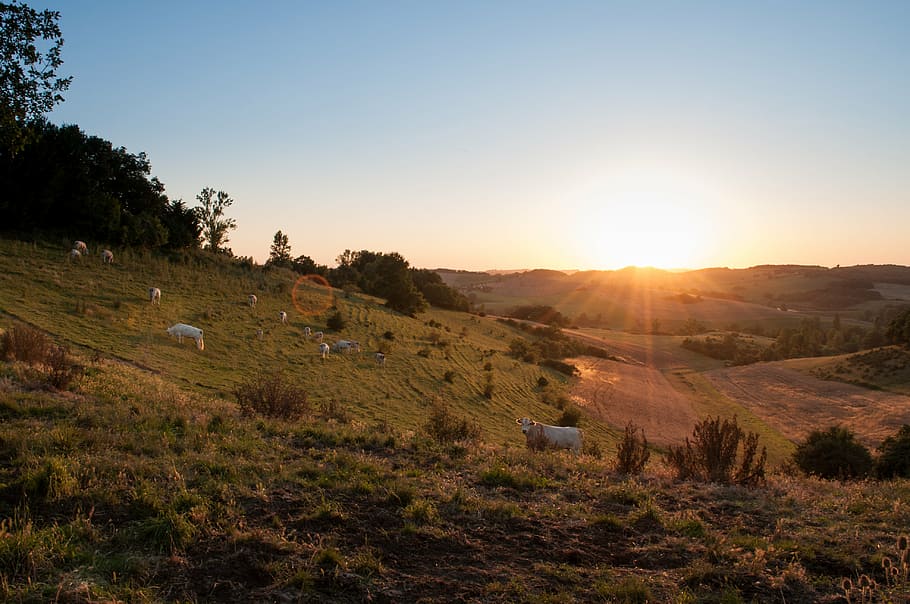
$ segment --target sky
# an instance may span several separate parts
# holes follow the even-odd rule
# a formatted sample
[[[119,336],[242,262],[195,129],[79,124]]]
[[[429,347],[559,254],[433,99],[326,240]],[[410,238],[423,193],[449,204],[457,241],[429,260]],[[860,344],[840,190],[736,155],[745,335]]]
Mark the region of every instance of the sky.
[[[238,223],[227,244],[235,254],[264,262],[276,231],[286,233],[294,256],[304,254],[330,267],[345,249],[400,253],[416,268],[495,269],[614,269],[632,265],[669,268],[746,267],[761,264],[910,264],[910,2],[534,1],[216,1],[28,0],[30,7],[58,10],[64,39],[62,75],[73,75],[72,86],[48,119],[57,124],[73,124],[132,153],[146,152],[168,196],[194,206],[203,187],[226,191],[235,201],[226,214]]]

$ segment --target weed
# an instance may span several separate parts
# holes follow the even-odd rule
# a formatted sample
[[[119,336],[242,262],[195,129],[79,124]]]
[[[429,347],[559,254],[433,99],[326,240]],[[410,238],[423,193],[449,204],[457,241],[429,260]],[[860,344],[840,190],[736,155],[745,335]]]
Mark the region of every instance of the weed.
[[[723,420],[709,417],[696,425],[693,431],[693,441],[686,438],[684,446],[670,446],[666,460],[675,470],[679,479],[693,479],[706,482],[729,483],[752,485],[764,481],[764,470],[767,454],[764,446],[759,457],[755,458],[759,437],[753,433],[746,434],[738,425],[735,417],[731,420]],[[743,449],[740,464],[736,467],[737,455],[741,442]]]
[[[234,388],[234,394],[238,400],[241,411],[246,415],[258,413],[271,417],[276,417],[284,419],[296,419],[306,414],[309,410],[306,392],[299,386],[286,380],[280,371],[268,373],[263,372]]]
[[[457,376],[456,372],[451,370],[447,370],[444,375],[444,380],[449,383],[454,383],[454,378]]]
[[[556,422],[556,426],[572,426],[576,427],[578,426],[582,416],[581,410],[577,407],[573,405],[564,409],[563,412]]]
[[[627,475],[636,475],[642,472],[650,456],[647,439],[642,428],[640,438],[638,434],[638,428],[631,420],[626,426],[623,440],[618,444],[617,453],[616,469],[619,473]]]
[[[427,422],[424,426],[425,433],[436,442],[443,444],[462,441],[475,442],[481,439],[481,431],[479,425],[475,422],[469,422],[465,417],[457,418],[445,404],[436,404],[433,408]]]

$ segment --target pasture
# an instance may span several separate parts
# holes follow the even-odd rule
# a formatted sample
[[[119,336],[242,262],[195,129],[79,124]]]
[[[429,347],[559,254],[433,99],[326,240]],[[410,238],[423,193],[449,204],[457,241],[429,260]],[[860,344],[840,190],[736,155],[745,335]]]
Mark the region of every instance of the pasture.
[[[413,319],[390,311],[376,298],[330,289],[284,271],[268,271],[201,255],[165,258],[114,248],[115,263],[103,265],[96,254],[70,263],[67,246],[0,240],[0,330],[27,322],[70,348],[86,373],[69,391],[44,389],[37,369],[18,363],[0,363],[0,593],[6,601],[112,602],[323,601],[348,602],[833,602],[844,601],[844,579],[876,578],[878,599],[904,602],[910,595],[910,583],[884,577],[882,558],[899,558],[898,539],[910,524],[910,483],[905,480],[845,484],[798,477],[777,467],[792,451],[786,419],[763,413],[757,404],[771,398],[786,412],[786,400],[745,384],[740,388],[757,394],[753,405],[726,385],[739,374],[681,348],[676,336],[650,336],[586,329],[576,335],[599,343],[619,360],[576,359],[583,375],[576,379],[510,358],[506,352],[511,338],[527,335],[489,318],[434,309]],[[773,461],[766,484],[753,488],[677,481],[659,451],[687,436],[696,417],[737,414],[743,426],[759,434]],[[246,379],[277,369],[306,389],[309,406],[303,418],[283,420],[241,413],[232,391]],[[552,424],[572,398],[583,408],[584,453],[528,451],[514,418],[526,416]],[[615,470],[617,436],[629,419],[642,424],[657,447],[641,476],[624,476]],[[438,440],[430,426],[441,410],[480,429],[476,439]],[[304,336],[304,327],[326,332],[325,341],[358,340],[363,353],[319,355],[316,342]],[[175,341],[164,330],[179,321],[204,329],[205,351]],[[347,323],[340,332],[328,329],[328,316],[337,309]],[[148,303],[148,286],[162,288],[161,307]],[[786,368],[816,389],[819,378]],[[385,368],[375,363],[375,351],[386,353]]]

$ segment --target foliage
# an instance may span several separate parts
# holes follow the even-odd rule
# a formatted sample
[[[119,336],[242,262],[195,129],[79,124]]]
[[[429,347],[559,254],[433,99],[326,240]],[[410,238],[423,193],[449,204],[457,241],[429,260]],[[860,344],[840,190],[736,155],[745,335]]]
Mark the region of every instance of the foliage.
[[[40,366],[43,370],[43,381],[53,388],[60,390],[67,389],[83,372],[83,368],[72,359],[67,346],[54,344],[45,334],[33,328],[22,325],[15,325],[4,332],[0,338],[0,359],[18,361],[34,366]]]
[[[335,310],[328,318],[325,325],[330,329],[337,332],[343,331],[347,325],[347,322],[344,316],[339,310]]]
[[[132,154],[99,137],[85,135],[77,126],[57,126],[41,122],[30,125],[31,139],[14,158],[0,154],[0,189],[5,193],[0,198],[0,223],[6,229],[69,235],[76,232],[81,240],[96,240],[134,246],[182,248],[198,246],[198,227],[195,213],[184,206],[182,201],[170,202],[164,194],[164,185],[150,175],[152,165],[144,153]]]
[[[344,287],[348,285],[356,285],[361,291],[387,300],[387,307],[409,316],[413,316],[427,309],[427,301],[414,284],[408,262],[398,253],[377,253],[364,250],[358,252],[346,251],[337,258],[338,266],[328,271],[329,281],[336,287]]]
[[[890,343],[902,345],[910,348],[910,307],[907,307],[890,322],[887,328],[885,335]]]
[[[507,316],[517,319],[532,321],[558,327],[563,326],[567,326],[571,323],[568,318],[551,306],[545,305],[524,305],[513,308]]]
[[[434,405],[424,426],[425,433],[440,444],[449,444],[463,441],[474,442],[480,440],[482,433],[479,425],[475,422],[469,422],[465,417],[456,417],[447,404],[439,403]]]
[[[728,332],[721,338],[709,336],[702,338],[686,337],[681,344],[682,347],[699,353],[712,358],[729,361],[733,365],[743,365],[758,362],[762,356],[761,347],[748,343],[736,333]]]
[[[580,409],[574,405],[570,405],[563,410],[563,412],[556,422],[556,426],[577,427],[582,417],[582,413]]]
[[[273,242],[270,247],[270,252],[267,264],[287,267],[291,265],[291,248],[288,237],[279,230],[274,234]]]
[[[683,446],[669,446],[667,460],[674,469],[679,479],[692,479],[705,482],[753,485],[763,481],[767,454],[765,446],[756,460],[759,436],[754,433],[747,433],[739,427],[735,415],[732,420],[709,417],[695,425],[691,442],[687,437]],[[737,459],[741,444],[742,452],[738,466]]]
[[[215,252],[230,252],[222,246],[228,242],[228,231],[237,228],[235,219],[224,217],[225,210],[232,205],[233,201],[225,191],[217,191],[206,186],[196,197],[200,205],[195,208],[197,219],[201,225],[202,237],[205,249]]]
[[[284,377],[281,371],[262,372],[236,386],[234,392],[242,412],[247,415],[255,413],[283,419],[297,419],[309,412],[309,406],[306,392],[302,387]]]
[[[626,425],[623,440],[618,444],[617,451],[616,469],[620,474],[631,475],[636,475],[641,473],[650,457],[647,440],[643,428],[639,429],[642,435],[638,435],[639,428],[631,421]]]
[[[888,479],[897,477],[910,478],[910,425],[904,424],[897,433],[886,438],[877,449],[878,455],[875,461],[875,475],[880,478]]]
[[[440,308],[466,312],[470,310],[470,301],[462,294],[444,283],[441,276],[437,272],[426,269],[418,269],[410,268],[410,274],[414,284],[430,305]]]
[[[798,445],[792,457],[795,463],[804,473],[825,478],[847,479],[864,477],[872,470],[873,462],[871,455],[867,448],[855,440],[855,435],[848,429],[842,426],[833,426],[824,431],[820,430],[811,431],[805,442]]]
[[[72,79],[58,77],[56,71],[62,64],[61,51],[63,43],[62,33],[57,23],[60,17],[60,12],[48,10],[38,11],[16,0],[8,4],[0,2],[0,155],[15,155],[25,142],[28,132],[26,125],[39,119],[63,99],[62,92],[68,89]],[[39,46],[46,48],[43,52]]]

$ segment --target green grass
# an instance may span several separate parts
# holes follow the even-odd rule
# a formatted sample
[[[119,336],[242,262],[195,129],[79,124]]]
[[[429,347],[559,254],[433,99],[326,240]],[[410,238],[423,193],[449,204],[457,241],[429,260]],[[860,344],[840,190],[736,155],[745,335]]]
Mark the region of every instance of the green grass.
[[[513,417],[560,412],[541,401],[536,379],[545,372],[552,387],[564,388],[563,377],[510,359],[502,352],[514,334],[502,325],[466,315],[434,311],[415,320],[391,313],[373,299],[357,295],[337,301],[352,323],[350,336],[374,348],[396,333],[385,370],[374,365],[368,355],[318,360],[311,343],[300,344],[301,316],[288,327],[277,326],[277,311],[283,306],[282,273],[262,275],[234,266],[178,264],[115,250],[120,266],[68,265],[56,248],[0,241],[0,326],[20,319],[48,331],[56,342],[70,342],[87,373],[67,392],[33,388],[19,365],[0,361],[0,600],[17,602],[382,601],[481,600],[495,602],[641,601],[837,601],[843,578],[880,577],[883,552],[890,553],[909,517],[910,481],[836,483],[772,473],[764,487],[751,489],[674,481],[661,460],[652,460],[642,477],[627,478],[614,473],[614,459],[526,451]],[[228,391],[250,372],[279,362],[312,390],[311,414],[289,421],[242,415]],[[443,401],[454,414],[482,422],[481,438],[468,442],[435,442],[424,426],[434,402]],[[157,330],[172,319],[199,323],[206,331],[206,351],[180,346]],[[706,414],[726,404],[692,373],[678,373],[680,384],[699,393]],[[886,585],[881,577],[881,600],[901,601],[910,596],[906,585]],[[143,293],[149,280],[163,289],[162,309],[148,307]],[[490,361],[497,389],[491,401],[479,394]],[[249,290],[261,298],[255,314],[242,303]],[[275,318],[262,341],[248,330]],[[739,424],[753,431],[761,426],[741,414]],[[451,365],[459,377],[450,384],[442,378]],[[320,329],[322,316],[311,316],[306,323]],[[444,328],[427,327],[430,316]],[[592,423],[585,431],[608,431]]]

